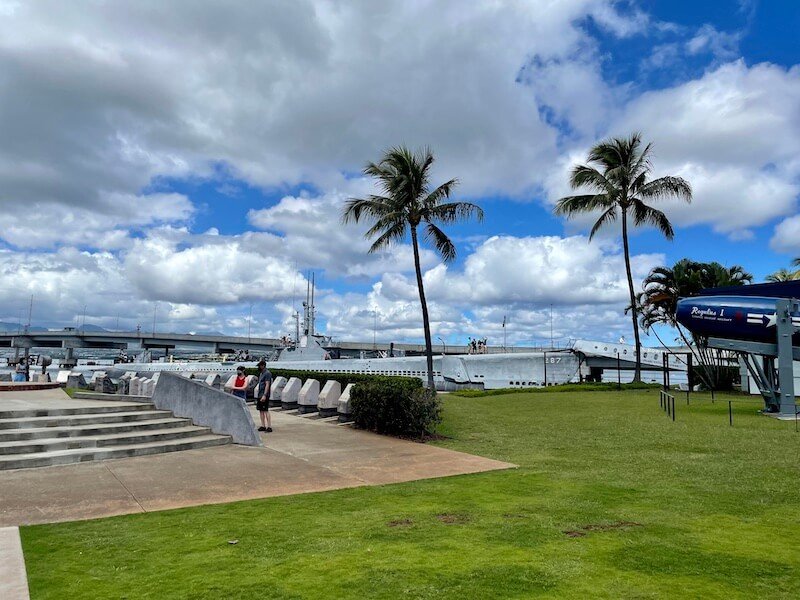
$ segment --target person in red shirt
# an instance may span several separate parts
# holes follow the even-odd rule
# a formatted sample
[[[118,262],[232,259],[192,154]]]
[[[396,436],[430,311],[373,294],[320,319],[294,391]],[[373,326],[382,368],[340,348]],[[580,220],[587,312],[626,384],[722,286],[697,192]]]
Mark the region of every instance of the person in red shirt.
[[[244,365],[237,368],[237,373],[236,378],[232,387],[231,393],[236,396],[246,400],[247,392],[247,384]]]

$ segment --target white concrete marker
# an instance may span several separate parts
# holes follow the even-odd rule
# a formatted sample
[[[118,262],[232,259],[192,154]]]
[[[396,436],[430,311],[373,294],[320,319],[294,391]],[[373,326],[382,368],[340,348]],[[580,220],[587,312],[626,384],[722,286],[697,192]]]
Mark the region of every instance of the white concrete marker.
[[[313,379],[306,380],[301,389],[298,396],[298,407],[301,414],[316,412],[319,397],[320,385],[318,380]]]
[[[328,380],[319,395],[318,406],[320,416],[325,417],[331,417],[336,416],[338,408],[338,402],[341,395],[341,385],[338,381],[332,380]]]
[[[284,409],[292,409],[297,408],[298,397],[302,386],[300,378],[291,377],[283,388],[281,396],[281,404]]]

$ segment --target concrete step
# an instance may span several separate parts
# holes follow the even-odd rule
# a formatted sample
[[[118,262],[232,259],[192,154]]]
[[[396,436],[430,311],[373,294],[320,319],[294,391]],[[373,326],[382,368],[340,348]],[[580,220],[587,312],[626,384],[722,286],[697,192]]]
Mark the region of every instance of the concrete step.
[[[40,453],[81,448],[98,448],[129,445],[156,442],[168,440],[183,439],[212,434],[210,427],[188,426],[154,430],[127,432],[118,434],[81,437],[53,438],[47,438],[31,440],[24,440],[0,443],[0,456],[11,455]]]
[[[188,438],[101,448],[84,448],[60,450],[28,454],[0,456],[0,470],[16,469],[59,465],[96,460],[141,456],[230,444],[231,440],[230,436],[223,436],[208,434]]]
[[[104,404],[96,406],[88,406],[68,408],[26,409],[0,411],[0,420],[45,417],[70,416],[78,415],[144,411],[149,410],[154,410],[155,406],[151,403],[131,402],[119,402],[112,404]]]
[[[84,424],[80,425],[34,428],[0,430],[0,444],[13,441],[57,438],[80,437],[87,437],[149,431],[170,428],[184,427],[192,424],[190,419],[169,417],[170,418],[155,419],[103,424]]]
[[[73,393],[73,399],[90,400],[129,402],[140,402],[149,403],[151,402],[151,398],[147,396],[123,394],[111,394],[89,391],[77,391]]]
[[[135,410],[126,412],[113,412],[109,413],[56,416],[31,417],[0,419],[0,430],[50,427],[73,426],[91,424],[129,422],[171,417],[171,411],[145,410]]]

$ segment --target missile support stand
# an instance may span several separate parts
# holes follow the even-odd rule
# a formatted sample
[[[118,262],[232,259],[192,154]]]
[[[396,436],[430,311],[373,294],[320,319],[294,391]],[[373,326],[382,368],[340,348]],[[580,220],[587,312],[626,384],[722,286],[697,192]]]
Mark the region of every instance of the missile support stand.
[[[756,382],[770,412],[778,412],[782,415],[795,417],[796,411],[793,365],[793,361],[800,360],[800,348],[792,346],[792,338],[795,328],[790,314],[800,312],[800,301],[793,299],[777,299],[776,304],[776,344],[717,338],[708,338],[708,347],[737,352],[742,355],[749,372]],[[760,362],[756,357],[762,357]]]

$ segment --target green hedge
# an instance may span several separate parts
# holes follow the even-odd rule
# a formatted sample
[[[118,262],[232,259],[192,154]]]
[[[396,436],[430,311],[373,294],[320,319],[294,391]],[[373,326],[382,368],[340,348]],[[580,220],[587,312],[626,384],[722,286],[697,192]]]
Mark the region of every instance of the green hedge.
[[[282,376],[288,379],[292,377],[296,377],[304,383],[308,379],[315,379],[320,382],[320,388],[329,380],[333,380],[339,382],[343,388],[350,383],[385,382],[403,381],[412,382],[411,385],[423,386],[420,378],[393,376],[341,373],[331,373],[315,371],[301,370],[275,369],[270,368],[269,362],[266,367],[271,373],[274,378]],[[258,376],[258,369],[247,369],[246,374]]]
[[[409,378],[385,378],[381,381],[372,381],[360,383],[353,388],[350,399],[352,416],[356,427],[373,431],[383,434],[402,435],[420,437],[433,432],[441,420],[441,405],[436,393],[423,387],[421,380]]]

